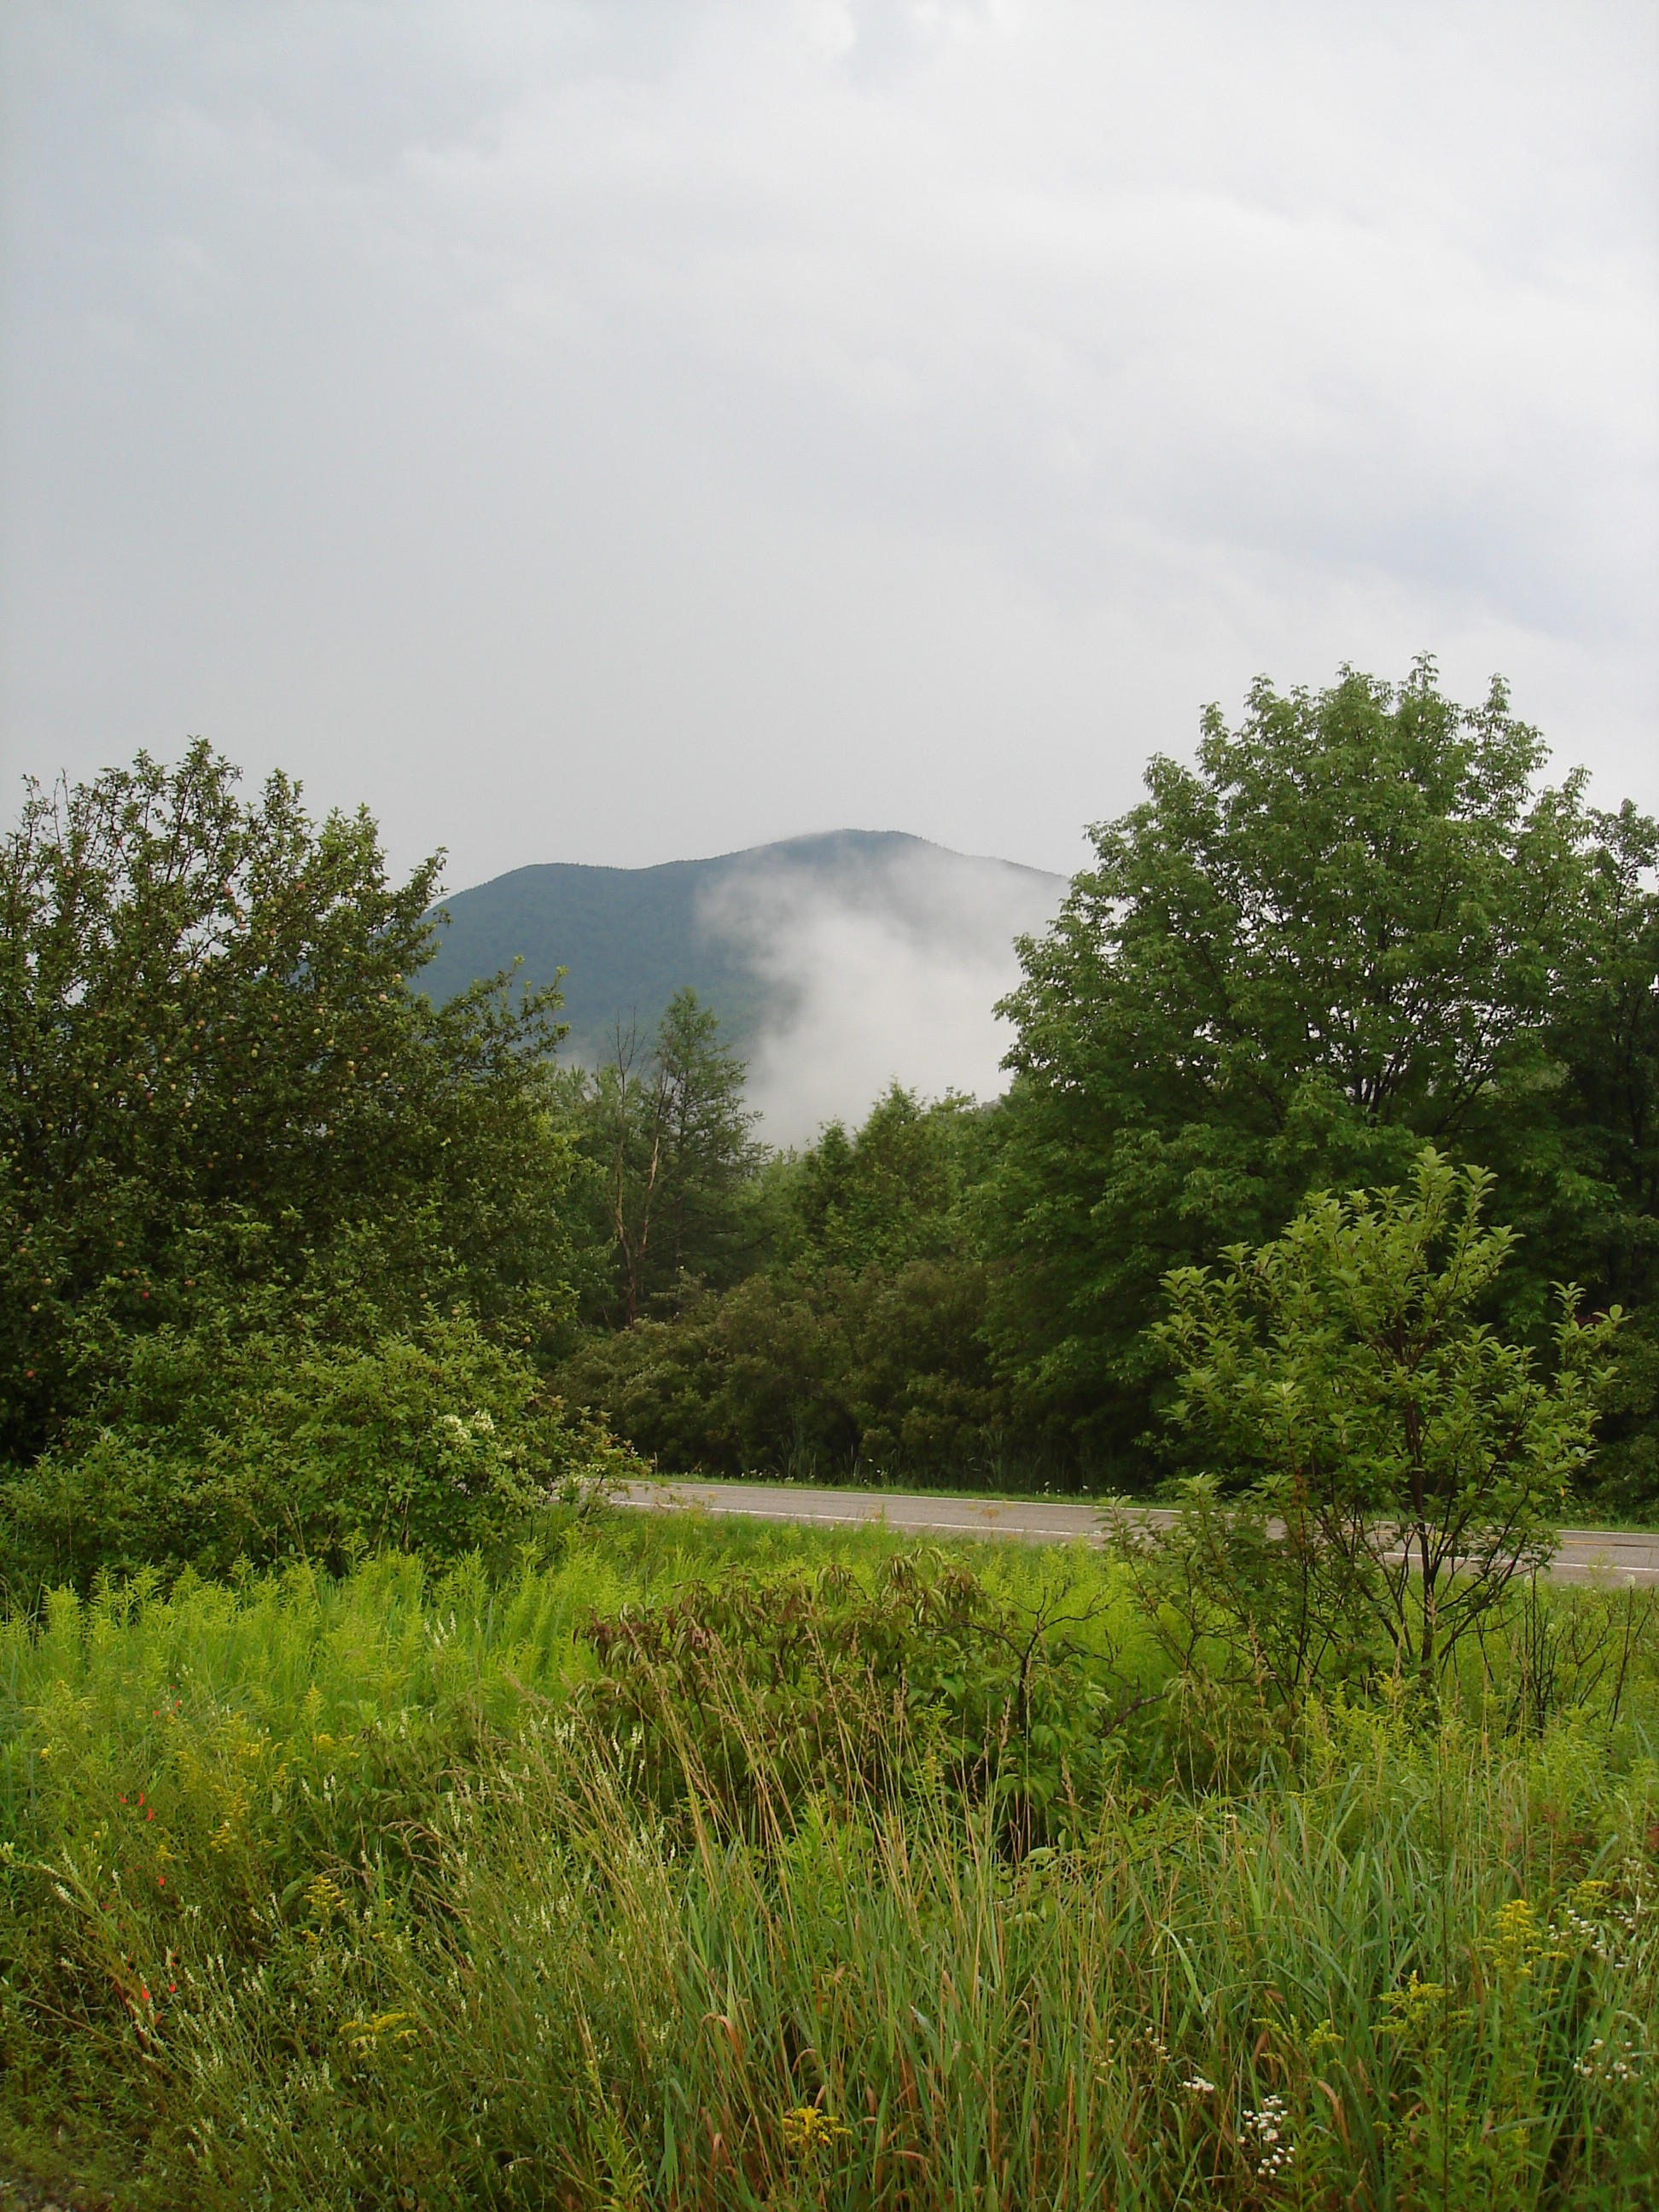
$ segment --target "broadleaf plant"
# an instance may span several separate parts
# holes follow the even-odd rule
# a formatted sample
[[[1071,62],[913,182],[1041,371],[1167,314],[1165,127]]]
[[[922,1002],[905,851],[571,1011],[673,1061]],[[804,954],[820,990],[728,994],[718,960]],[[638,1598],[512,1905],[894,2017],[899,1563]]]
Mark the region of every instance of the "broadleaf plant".
[[[1516,1580],[1548,1563],[1563,1509],[1591,1453],[1605,1355],[1620,1312],[1581,1319],[1574,1287],[1562,1286],[1548,1370],[1529,1348],[1503,1340],[1480,1316],[1516,1234],[1481,1220],[1492,1177],[1425,1147],[1403,1187],[1309,1198],[1281,1236],[1256,1248],[1231,1247],[1218,1268],[1178,1267],[1164,1279],[1169,1308],[1155,1334],[1176,1370],[1180,1394],[1170,1417],[1198,1443],[1208,1466],[1187,1485],[1187,1509],[1138,1556],[1139,1571],[1164,1578],[1166,1601],[1182,1589],[1188,1622],[1226,1634],[1285,1692],[1295,1695],[1332,1663],[1377,1650],[1431,1697],[1457,1647]]]

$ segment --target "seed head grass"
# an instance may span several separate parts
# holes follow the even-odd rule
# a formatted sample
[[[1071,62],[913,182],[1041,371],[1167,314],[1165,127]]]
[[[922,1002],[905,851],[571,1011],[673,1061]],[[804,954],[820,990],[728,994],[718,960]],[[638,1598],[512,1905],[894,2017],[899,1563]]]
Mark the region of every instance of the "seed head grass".
[[[803,1735],[811,1683],[653,1656],[660,1696],[617,1704],[588,1625],[679,1601],[672,1621],[698,1632],[691,1595],[735,1574],[765,1589],[877,1592],[901,1547],[880,1535],[824,1540],[629,1523],[570,1537],[503,1576],[377,1559],[337,1583],[314,1573],[62,1595],[0,1631],[0,2106],[15,2168],[100,2184],[119,2205],[240,2208],[682,2207],[1616,2207],[1644,2203],[1659,2150],[1654,2072],[1659,1772],[1647,1745],[1655,1686],[1627,1683],[1616,1721],[1591,1703],[1508,1729],[1502,1661],[1431,1717],[1386,1694],[1332,1696],[1285,1724],[1225,1715],[1226,1741],[1176,1741],[1213,1720],[1169,1694],[1103,1561],[1043,1553],[972,1553],[999,1604],[1079,1620],[1066,1665],[1097,1686],[1101,1756],[1041,1799],[998,1789],[999,1762],[1042,1757],[1009,1719],[978,1761],[964,1758],[947,1668],[924,1709],[890,1688]],[[858,1731],[890,1730],[881,1759]]]

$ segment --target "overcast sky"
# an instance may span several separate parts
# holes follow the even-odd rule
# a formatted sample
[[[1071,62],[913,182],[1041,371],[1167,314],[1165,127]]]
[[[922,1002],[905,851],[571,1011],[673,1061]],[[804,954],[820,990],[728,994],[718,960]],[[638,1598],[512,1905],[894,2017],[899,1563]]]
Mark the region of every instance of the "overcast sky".
[[[1319,684],[1345,659],[1393,675],[1425,648],[1464,696],[1501,669],[1565,763],[1589,762],[1601,797],[1659,803],[1656,136],[1659,14],[1649,0],[1395,0],[1365,9],[1322,0],[931,0],[931,4],[622,0],[5,0],[3,380],[0,384],[0,760],[9,817],[21,772],[76,771],[203,734],[257,772],[286,764],[319,803],[369,801],[400,864],[444,842],[453,886],[540,859],[641,864],[845,824],[895,829],[1057,869],[1077,865],[1081,825],[1131,802],[1148,751],[1189,747],[1203,701],[1236,707],[1253,675]]]

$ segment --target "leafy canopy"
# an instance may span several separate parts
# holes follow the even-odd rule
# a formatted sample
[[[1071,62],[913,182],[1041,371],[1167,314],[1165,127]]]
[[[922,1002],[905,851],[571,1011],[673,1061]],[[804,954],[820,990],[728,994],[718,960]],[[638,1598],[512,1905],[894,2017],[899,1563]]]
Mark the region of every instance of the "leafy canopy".
[[[85,786],[28,788],[20,823],[0,847],[0,1456],[26,1462],[124,1371],[134,1341],[163,1325],[193,1329],[222,1305],[277,1291],[321,1325],[364,1332],[407,1325],[428,1309],[470,1308],[499,1336],[530,1346],[569,1310],[572,1252],[562,1207],[574,1151],[552,1118],[546,1065],[559,1036],[553,993],[511,996],[501,978],[436,1011],[410,986],[429,952],[436,859],[394,884],[367,813],[311,822],[294,784],[276,775],[252,804],[238,799],[231,766],[199,744],[172,770],[144,757]]]
[[[1508,1160],[1553,1075],[1547,1037],[1558,981],[1582,939],[1595,823],[1583,808],[1580,777],[1537,790],[1542,740],[1511,714],[1501,684],[1473,710],[1446,700],[1425,660],[1396,689],[1350,670],[1319,694],[1256,684],[1237,730],[1210,709],[1194,767],[1154,757],[1144,803],[1091,832],[1096,851],[1048,935],[1021,945],[1024,979],[1003,1008],[1017,1024],[1014,1079],[983,1218],[988,1247],[1004,1263],[991,1322],[1001,1359],[1032,1408],[1083,1433],[1124,1438],[1142,1423],[1158,1358],[1144,1332],[1164,1272],[1235,1242],[1273,1236],[1310,1188],[1397,1180],[1424,1141]]]
[[[674,994],[648,1042],[618,1024],[611,1058],[594,1070],[572,1069],[564,1080],[562,1096],[587,1165],[590,1214],[596,1238],[607,1246],[614,1287],[610,1316],[629,1328],[657,1301],[680,1297],[688,1286],[732,1281],[750,1256],[749,1199],[761,1151],[751,1135],[756,1117],[744,1104],[744,1066],[721,1040],[718,1018],[689,987]]]
[[[985,1113],[972,1098],[954,1092],[927,1103],[894,1080],[852,1133],[839,1118],[826,1124],[815,1145],[781,1164],[777,1183],[781,1214],[779,1239],[781,1253],[812,1269],[841,1267],[858,1272],[876,1265],[890,1269],[918,1259],[941,1261],[960,1256],[970,1248],[961,1204],[985,1149]]]

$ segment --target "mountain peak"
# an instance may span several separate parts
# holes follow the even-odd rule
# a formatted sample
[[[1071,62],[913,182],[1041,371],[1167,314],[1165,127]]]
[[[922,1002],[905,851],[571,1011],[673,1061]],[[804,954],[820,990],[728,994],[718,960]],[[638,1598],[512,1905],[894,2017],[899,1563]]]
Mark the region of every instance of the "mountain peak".
[[[961,854],[908,833],[845,829],[800,836],[702,859],[628,868],[565,862],[532,863],[445,899],[438,953],[420,980],[437,1001],[522,957],[525,982],[544,986],[562,968],[568,1055],[592,1066],[612,1048],[618,1024],[647,1034],[674,992],[690,984],[719,1016],[727,1041],[765,1070],[831,1049],[845,1066],[860,1061],[865,1047],[903,1079],[943,1086],[995,1081],[994,1001],[1016,976],[1012,939],[1050,919],[1065,891],[1065,878],[1000,860]],[[905,1074],[908,1041],[937,1031],[941,985],[946,978],[977,1041],[954,1070],[948,1042],[934,1038],[942,1080],[926,1068]],[[811,1040],[812,1007],[862,973],[860,1004],[839,1009],[835,1047]],[[820,1111],[854,1110],[822,1085]]]

